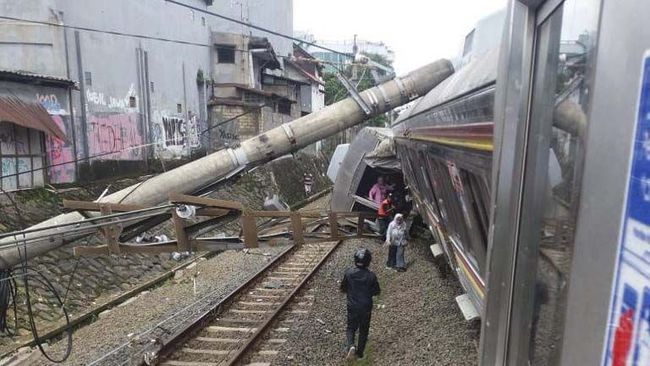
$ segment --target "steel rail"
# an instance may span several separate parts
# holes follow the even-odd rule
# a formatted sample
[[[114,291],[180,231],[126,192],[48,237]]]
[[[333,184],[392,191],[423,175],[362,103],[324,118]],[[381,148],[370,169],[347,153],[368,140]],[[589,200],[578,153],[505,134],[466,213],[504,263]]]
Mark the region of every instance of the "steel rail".
[[[230,303],[245,290],[249,288],[253,283],[282,261],[298,248],[293,244],[261,269],[246,280],[239,286],[232,291],[211,309],[205,312],[189,325],[178,331],[167,340],[161,342],[161,347],[157,353],[157,359],[165,358],[170,355],[181,345],[191,338],[197,332],[203,329],[205,324],[212,322],[219,312],[219,310]],[[143,358],[140,365],[148,365]]]
[[[265,334],[268,328],[275,322],[277,318],[284,310],[296,295],[327,260],[332,253],[337,249],[342,242],[342,240],[338,240],[332,247],[315,266],[292,291],[275,311],[271,314],[268,317],[252,336],[248,338],[241,348],[226,362],[228,366],[233,365],[240,361],[251,349],[259,340],[261,336]]]
[[[234,290],[210,310],[201,315],[198,319],[188,326],[174,334],[169,340],[163,341],[162,345],[157,354],[155,362],[160,362],[166,359],[172,355],[185,343],[190,340],[199,332],[207,326],[219,315],[220,309],[231,303],[239,296],[255,284],[256,281],[273,270],[273,268],[290,258],[290,255],[298,249],[298,246],[292,246]],[[258,342],[260,338],[277,319],[278,315],[282,313],[295,296],[327,260],[330,256],[339,246],[344,240],[336,240],[334,245],[323,256],[287,296],[276,310],[272,313],[257,327],[257,331],[253,333],[246,339],[242,339],[242,345],[238,350],[233,350],[234,354],[226,361],[226,365],[231,365],[237,362],[248,353],[251,348]],[[147,365],[144,359],[139,365]],[[321,243],[330,242],[334,241],[321,241]]]

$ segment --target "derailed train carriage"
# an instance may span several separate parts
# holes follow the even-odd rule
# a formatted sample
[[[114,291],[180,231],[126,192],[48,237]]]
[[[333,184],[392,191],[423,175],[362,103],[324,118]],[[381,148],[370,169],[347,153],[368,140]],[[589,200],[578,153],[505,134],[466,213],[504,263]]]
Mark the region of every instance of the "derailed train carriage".
[[[397,154],[416,209],[426,221],[481,319],[480,361],[482,365],[650,365],[650,217],[650,22],[650,2],[601,0],[510,0],[506,13],[486,18],[467,36],[463,55],[454,74],[421,99],[392,126]],[[498,22],[502,31],[493,29]]]

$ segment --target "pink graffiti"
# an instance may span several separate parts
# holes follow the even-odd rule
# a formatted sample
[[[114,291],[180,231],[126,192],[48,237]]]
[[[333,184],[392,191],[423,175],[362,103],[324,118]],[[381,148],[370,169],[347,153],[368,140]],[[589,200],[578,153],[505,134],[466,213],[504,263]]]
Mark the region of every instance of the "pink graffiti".
[[[89,152],[91,156],[97,156],[97,160],[139,160],[141,153],[140,148],[133,148],[142,144],[143,139],[138,128],[138,116],[134,113],[128,113],[103,116],[91,116],[89,120]]]
[[[47,171],[50,183],[70,183],[75,181],[75,169],[73,148],[71,144],[67,144],[61,139],[47,135],[46,141],[47,161],[49,167]],[[58,126],[65,132],[66,128],[61,116],[57,115],[52,115],[51,117]]]

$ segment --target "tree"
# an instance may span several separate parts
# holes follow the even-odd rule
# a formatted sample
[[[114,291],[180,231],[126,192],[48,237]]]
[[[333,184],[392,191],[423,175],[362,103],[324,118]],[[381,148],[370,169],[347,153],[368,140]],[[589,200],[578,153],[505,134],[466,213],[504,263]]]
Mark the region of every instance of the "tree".
[[[370,119],[360,125],[326,139],[323,142],[323,153],[330,159],[338,144],[349,142],[361,128],[368,126],[375,127],[386,127],[388,121],[387,114],[381,114]],[[330,105],[348,97],[348,91],[339,80],[335,74],[327,71],[323,76],[325,83],[325,105]],[[363,65],[357,65],[357,76],[358,80],[353,80],[353,66],[349,65],[341,70],[344,76],[351,80],[359,92],[375,86],[375,82],[368,67]],[[392,69],[392,63],[383,56],[378,54],[364,53],[368,58]],[[385,72],[382,70],[377,70],[380,75],[384,76]]]
[[[324,73],[325,87],[325,104],[330,105],[348,97],[347,90],[338,79],[334,73]],[[349,65],[342,70],[342,74],[352,81],[359,92],[363,91],[376,85],[368,66],[362,65],[357,65],[357,73],[358,80],[353,80],[353,66]],[[364,127],[367,126],[382,127],[386,126],[388,119],[386,114],[382,114],[374,117],[365,122],[360,126]],[[386,59],[383,55],[371,53],[362,53],[373,61],[388,67],[392,68],[392,62]],[[382,70],[377,70],[380,75],[384,76],[386,73]]]

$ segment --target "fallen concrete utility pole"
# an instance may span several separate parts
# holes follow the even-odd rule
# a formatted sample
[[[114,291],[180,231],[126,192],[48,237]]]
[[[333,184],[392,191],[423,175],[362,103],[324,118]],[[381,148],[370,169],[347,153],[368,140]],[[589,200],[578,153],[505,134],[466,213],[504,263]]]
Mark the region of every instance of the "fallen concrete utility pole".
[[[371,114],[366,114],[353,98],[346,98],[319,111],[297,119],[242,142],[239,148],[221,150],[132,186],[102,198],[99,202],[146,205],[155,205],[167,201],[170,193],[178,193],[191,194],[237,171],[246,170],[302,148],[362,122],[367,119],[395,108],[425,94],[453,73],[453,68],[449,60],[439,60],[404,75],[360,93],[366,105],[371,108]],[[27,259],[39,255],[92,232],[77,231],[73,236],[63,227],[28,233],[19,237],[6,237],[0,241],[0,268],[4,269],[12,267],[21,261],[21,256],[25,256],[22,248],[26,248]],[[78,211],[55,216],[28,229],[42,228],[85,220]],[[17,239],[26,240],[26,244],[6,245]]]

